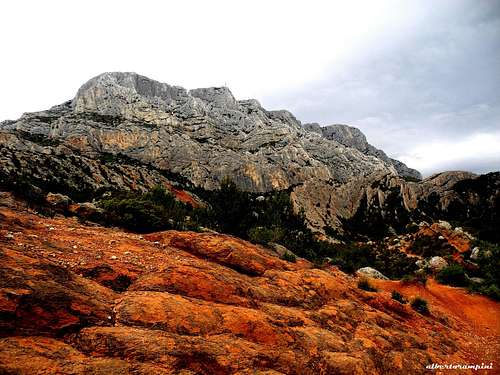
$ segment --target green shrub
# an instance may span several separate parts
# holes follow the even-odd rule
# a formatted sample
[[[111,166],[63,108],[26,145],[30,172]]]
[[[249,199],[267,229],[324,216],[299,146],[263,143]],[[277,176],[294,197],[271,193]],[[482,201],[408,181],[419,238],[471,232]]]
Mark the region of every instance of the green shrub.
[[[427,274],[424,272],[416,272],[415,275],[415,280],[418,284],[419,283],[425,287],[427,283],[428,279]]]
[[[424,273],[417,273],[413,274],[408,274],[403,276],[401,280],[402,283],[411,284],[420,284],[424,286],[425,288],[428,279],[426,274]]]
[[[448,266],[442,269],[436,276],[436,278],[440,283],[448,285],[459,286],[459,287],[466,286],[468,283],[464,268],[460,265],[455,263]]]
[[[287,251],[281,256],[281,260],[282,259],[286,261],[294,263],[296,262],[296,258],[295,254],[292,253],[288,251]]]
[[[477,293],[482,294],[496,300],[500,301],[500,288],[495,284],[489,284],[483,283],[481,284],[471,284],[469,287],[469,291]]]
[[[357,285],[360,289],[371,292],[377,292],[377,289],[371,285],[371,284],[368,279],[364,278],[363,278],[359,280]]]
[[[500,301],[500,244],[495,244],[490,242],[479,240],[475,240],[471,246],[474,247],[478,246],[480,250],[478,259],[475,261],[480,268],[474,272],[474,276],[479,277],[484,279],[484,282],[480,284],[470,284],[469,287],[471,291],[485,295]]]
[[[402,304],[406,304],[408,302],[404,297],[402,294],[395,290],[394,289],[391,293],[391,298],[401,303]]]
[[[415,279],[414,275],[407,274],[402,277],[400,281],[402,282],[400,283],[410,283],[414,282]]]
[[[423,315],[429,315],[430,313],[427,300],[426,300],[419,296],[417,296],[412,300],[411,305],[412,308]]]
[[[437,241],[435,237],[431,236],[423,235],[416,238],[413,242],[411,246],[411,252],[414,254],[419,255],[424,257],[439,256],[443,257],[447,255],[455,253],[455,248],[446,241]]]
[[[196,226],[196,223],[187,222],[186,218],[190,215],[192,208],[184,203],[178,201],[168,192],[162,186],[157,186],[151,192],[142,194],[131,192],[121,194],[112,198],[103,200],[99,202],[99,206],[104,210],[98,221],[106,225],[110,225],[119,226],[131,230],[139,232],[149,232],[170,229],[187,229],[192,225]]]

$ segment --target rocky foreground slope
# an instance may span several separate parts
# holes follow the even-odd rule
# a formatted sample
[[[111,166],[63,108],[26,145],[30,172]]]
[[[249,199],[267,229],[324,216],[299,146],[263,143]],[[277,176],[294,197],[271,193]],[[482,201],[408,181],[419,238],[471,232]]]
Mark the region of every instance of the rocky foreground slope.
[[[271,251],[236,238],[219,234],[170,231],[141,236],[79,222],[74,218],[43,218],[18,206],[11,196],[3,194],[0,206],[0,371],[7,374],[58,373],[84,374],[93,373],[130,374],[379,374],[424,373],[426,364],[435,363],[488,363],[497,359],[500,333],[500,309],[498,304],[484,297],[470,295],[461,289],[435,285],[432,281],[427,288],[388,281],[377,282],[381,292],[367,292],[356,288],[355,280],[333,267],[319,269],[303,259],[292,264],[279,258]],[[389,292],[396,288],[407,296],[426,295],[432,312],[429,316],[422,315],[392,299]]]

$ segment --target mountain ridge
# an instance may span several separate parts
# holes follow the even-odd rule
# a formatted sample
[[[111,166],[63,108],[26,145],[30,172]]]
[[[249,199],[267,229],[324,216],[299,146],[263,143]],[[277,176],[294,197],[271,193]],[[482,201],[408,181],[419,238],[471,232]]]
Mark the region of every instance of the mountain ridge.
[[[0,173],[6,181],[24,176],[49,186],[54,192],[81,195],[81,199],[94,199],[108,190],[149,190],[156,185],[172,183],[165,174],[178,176],[193,185],[208,190],[217,189],[221,182],[229,177],[244,191],[263,193],[278,190],[288,190],[297,212],[303,211],[310,226],[320,234],[333,233],[343,236],[354,218],[369,214],[387,222],[386,229],[394,224],[403,225],[408,221],[429,217],[422,207],[448,207],[451,199],[464,207],[478,202],[470,198],[460,198],[454,193],[447,193],[452,186],[429,183],[445,184],[445,179],[424,180],[418,184],[418,172],[406,168],[408,175],[403,179],[397,171],[402,167],[366,141],[366,137],[358,129],[338,125],[322,128],[301,123],[287,110],[267,111],[255,100],[236,100],[228,88],[204,88],[190,90],[158,82],[137,74],[116,72],[99,74],[81,86],[74,99],[45,111],[24,114],[19,120],[0,122]],[[477,178],[472,175],[454,173],[455,180]],[[437,192],[431,203],[428,199],[432,191]]]

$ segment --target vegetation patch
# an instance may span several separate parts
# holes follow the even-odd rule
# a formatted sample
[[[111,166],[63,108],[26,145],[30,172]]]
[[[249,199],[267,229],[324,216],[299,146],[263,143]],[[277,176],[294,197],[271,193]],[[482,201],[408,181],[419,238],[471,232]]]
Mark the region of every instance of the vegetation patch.
[[[392,299],[397,301],[402,304],[406,304],[408,302],[404,297],[402,294],[395,290],[394,289],[391,293],[391,297]]]
[[[411,305],[411,307],[416,311],[423,315],[430,315],[430,312],[427,300],[419,296],[417,296],[412,300]]]
[[[469,286],[470,290],[490,297],[497,300],[500,300],[500,245],[485,241],[477,240],[473,242],[473,247],[477,246],[480,250],[479,255],[476,261],[479,267],[474,276],[482,278],[484,281],[481,283],[471,283]]]
[[[289,262],[295,263],[296,261],[296,256],[292,253],[288,251],[287,251],[281,256],[281,260],[282,259]]]
[[[112,198],[101,200],[98,205],[103,209],[103,213],[94,218],[105,225],[112,226],[119,226],[131,230],[139,232],[151,232],[169,229],[185,230],[189,229],[193,230],[198,228],[195,222],[191,222],[190,217],[193,213],[192,207],[175,199],[173,195],[168,192],[161,186],[157,186],[151,192],[142,194],[130,192],[128,193],[122,193]]]
[[[442,269],[436,276],[436,278],[440,283],[455,286],[462,287],[467,286],[468,282],[466,274],[464,269],[461,265],[454,263]]]
[[[411,284],[420,284],[424,286],[425,287],[428,279],[426,274],[422,272],[416,272],[418,273],[404,275],[401,280],[402,283]]]
[[[364,278],[363,278],[359,280],[357,286],[361,289],[370,292],[377,292],[378,290],[373,286],[371,284],[368,279]]]

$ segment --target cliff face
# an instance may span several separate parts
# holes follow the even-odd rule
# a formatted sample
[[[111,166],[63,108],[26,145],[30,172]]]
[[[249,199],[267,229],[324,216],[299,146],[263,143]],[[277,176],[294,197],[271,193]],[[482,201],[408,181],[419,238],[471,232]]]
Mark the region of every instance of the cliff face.
[[[210,189],[216,187],[222,178],[229,175],[245,190],[263,192],[273,189],[285,189],[309,179],[323,178],[344,181],[355,175],[368,175],[374,171],[395,172],[378,160],[368,157],[353,149],[307,135],[293,115],[286,111],[267,111],[255,100],[237,101],[227,88],[210,88],[187,91],[179,87],[173,87],[131,73],[110,73],[96,77],[82,86],[72,103],[73,113],[77,115],[90,113],[121,118],[126,122],[116,130],[101,129],[88,143],[96,143],[105,151],[125,153],[140,160],[183,175],[197,185]],[[77,127],[58,129],[58,135],[66,138],[77,132],[89,132],[84,123]]]
[[[319,124],[312,123],[302,125],[306,130],[314,132],[323,136],[324,138],[338,142],[344,146],[353,148],[358,150],[364,154],[373,156],[383,161],[389,166],[393,166],[396,170],[399,176],[415,180],[421,180],[422,178],[421,174],[417,170],[409,168],[402,162],[388,157],[384,151],[376,148],[367,142],[365,135],[357,128],[346,125],[342,125],[338,124],[321,127]]]
[[[435,182],[408,183],[401,176],[419,178],[419,173],[387,157],[384,152],[368,144],[363,134],[357,129],[341,125],[322,128],[312,125],[303,126],[289,111],[267,111],[255,100],[236,100],[227,88],[207,88],[188,91],[180,87],[170,86],[133,73],[105,73],[92,79],[82,86],[73,100],[45,111],[25,114],[18,120],[0,123],[0,175],[4,181],[26,178],[33,182],[42,184],[51,191],[69,194],[76,200],[99,196],[108,190],[126,189],[147,190],[156,185],[182,181],[184,185],[213,189],[226,177],[230,177],[241,189],[254,192],[289,189],[297,210],[303,209],[309,224],[322,234],[329,228],[342,235],[351,221],[368,212],[377,214],[379,219],[396,214],[398,220],[417,208]],[[472,176],[456,174],[456,180]]]

